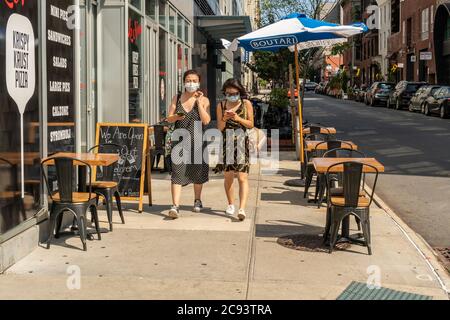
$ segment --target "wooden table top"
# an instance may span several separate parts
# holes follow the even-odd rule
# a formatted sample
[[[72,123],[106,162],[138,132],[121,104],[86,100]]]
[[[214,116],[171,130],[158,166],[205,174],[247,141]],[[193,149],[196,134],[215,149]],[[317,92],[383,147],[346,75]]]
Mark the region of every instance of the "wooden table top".
[[[21,153],[19,152],[4,152],[0,153],[0,158],[2,158],[8,161],[14,165],[17,165],[21,163]],[[40,158],[40,153],[38,152],[26,152],[25,151],[24,156],[25,165],[34,165]]]
[[[337,134],[337,130],[333,127],[330,127],[326,128],[321,128],[321,134]],[[304,128],[303,130],[303,134],[310,134],[310,128]]]
[[[87,153],[68,153],[62,152],[64,153],[58,153],[44,160],[62,157],[75,158],[85,162],[92,166],[102,166],[106,167],[111,165],[117,162],[120,158],[118,154],[105,154],[97,153],[99,154]],[[51,161],[47,164],[52,165],[55,163]]]
[[[317,172],[322,174],[327,173],[328,168],[333,165],[338,163],[345,162],[357,162],[374,166],[380,173],[385,172],[385,167],[374,158],[313,158],[312,162]],[[339,172],[343,172],[343,165],[334,167],[332,171],[329,171],[334,173]],[[374,173],[375,171],[368,167],[364,166],[362,170],[366,173]]]
[[[328,150],[327,148],[327,144],[322,141],[305,141],[305,147],[306,151],[310,152],[314,151],[317,145],[319,145],[319,146],[317,150]],[[357,150],[358,148],[358,146],[354,143],[351,141],[341,141],[351,145],[353,150]],[[342,146],[344,147],[344,148],[349,146],[346,145]]]

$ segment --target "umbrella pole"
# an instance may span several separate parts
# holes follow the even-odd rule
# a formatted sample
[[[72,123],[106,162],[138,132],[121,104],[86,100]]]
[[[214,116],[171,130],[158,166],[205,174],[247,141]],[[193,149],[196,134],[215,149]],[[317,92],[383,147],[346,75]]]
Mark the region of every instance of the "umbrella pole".
[[[300,145],[299,156],[301,163],[304,163],[304,154],[303,149],[304,151],[303,130],[303,114],[302,110],[303,108],[302,104],[302,100],[300,96],[300,77],[299,58],[299,54],[297,45],[295,45],[295,54],[296,76],[296,83],[298,95],[298,109],[299,121]]]

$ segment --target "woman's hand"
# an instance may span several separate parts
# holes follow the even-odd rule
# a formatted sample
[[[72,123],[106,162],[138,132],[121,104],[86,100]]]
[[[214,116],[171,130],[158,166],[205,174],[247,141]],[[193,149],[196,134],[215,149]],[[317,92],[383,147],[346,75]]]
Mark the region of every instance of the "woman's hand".
[[[185,115],[177,114],[170,116],[167,118],[168,122],[173,123],[184,120],[186,117]]]

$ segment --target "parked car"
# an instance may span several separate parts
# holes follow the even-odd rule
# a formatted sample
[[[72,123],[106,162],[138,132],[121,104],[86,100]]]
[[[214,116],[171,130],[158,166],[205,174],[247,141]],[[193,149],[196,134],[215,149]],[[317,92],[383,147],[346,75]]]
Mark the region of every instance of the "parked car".
[[[435,93],[427,98],[424,104],[424,114],[427,115],[435,114],[439,114],[441,118],[448,118],[450,114],[450,86],[444,86],[435,91]]]
[[[375,82],[370,88],[367,92],[366,97],[367,102],[365,103],[375,107],[376,105],[381,104],[387,105],[388,103],[389,97],[391,93],[394,89],[395,88],[395,84],[394,83],[386,82]]]
[[[424,82],[418,82],[400,81],[396,86],[394,91],[390,95],[387,108],[388,107],[389,109],[392,105],[397,110],[403,109],[404,107],[408,107],[412,97],[419,89],[428,84]]]
[[[414,95],[411,100],[409,106],[409,110],[410,112],[419,111],[424,114],[424,103],[425,101],[429,96],[434,94],[441,86],[435,85],[425,85],[427,86],[422,86]]]
[[[305,85],[305,91],[315,91],[315,90],[318,85],[316,82],[307,82]]]

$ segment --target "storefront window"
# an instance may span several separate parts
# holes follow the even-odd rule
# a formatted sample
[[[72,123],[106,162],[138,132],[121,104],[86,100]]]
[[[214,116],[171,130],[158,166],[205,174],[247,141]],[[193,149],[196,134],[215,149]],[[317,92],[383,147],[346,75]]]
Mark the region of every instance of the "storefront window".
[[[166,59],[167,59],[166,53],[167,41],[167,34],[164,30],[160,29],[159,36],[159,90],[160,112],[161,118],[167,118],[167,99],[166,95],[167,91],[167,63]]]
[[[183,33],[184,27],[183,29],[184,24],[184,20],[182,16],[180,15],[178,15],[177,30],[178,30],[177,33],[178,37],[182,42],[183,38]]]
[[[141,9],[141,1],[143,0],[132,0],[130,1],[131,5],[133,5],[135,8],[140,9]]]
[[[146,0],[146,15],[155,20],[156,18],[156,6],[157,0]]]
[[[159,22],[161,26],[166,27],[167,27],[167,18],[166,11],[167,7],[166,0],[159,0]]]
[[[130,9],[128,22],[129,30],[128,34],[129,52],[129,119],[130,123],[141,123],[143,119],[142,110],[142,62],[141,64],[142,58],[141,50],[142,44],[142,27],[140,15]]]
[[[170,26],[169,24],[169,29],[171,33],[175,34],[176,30],[176,14],[175,12],[171,7],[169,11],[170,12],[169,16],[169,20]]]
[[[3,0],[0,5],[0,139],[0,234],[6,233],[37,214],[40,210],[40,148],[41,144],[39,110],[39,79],[38,66],[39,62],[38,1],[29,1],[18,4],[10,8]],[[22,36],[22,42],[12,42],[13,32],[20,32]],[[21,113],[23,117],[23,141],[21,137]],[[23,97],[27,97],[25,105],[21,104]],[[22,145],[24,153],[24,160],[22,163]],[[8,57],[17,57],[13,62]],[[22,179],[22,169],[24,173],[24,179]],[[31,28],[26,27],[30,24]]]
[[[189,44],[190,38],[190,26],[188,22],[186,20],[185,22],[185,26],[184,41]]]

